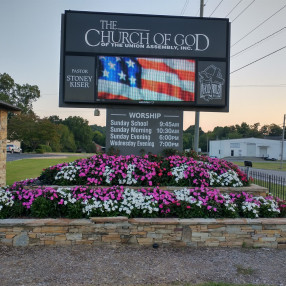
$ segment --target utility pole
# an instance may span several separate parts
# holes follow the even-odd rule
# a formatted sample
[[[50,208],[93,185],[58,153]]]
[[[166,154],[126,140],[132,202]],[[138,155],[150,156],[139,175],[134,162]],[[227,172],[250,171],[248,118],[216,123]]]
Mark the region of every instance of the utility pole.
[[[284,114],[283,124],[282,137],[281,143],[282,141],[281,148],[281,154],[280,169],[284,168],[283,167],[283,158],[284,144],[285,128],[285,122],[286,114]]]
[[[195,126],[194,143],[194,149],[197,153],[199,149],[199,127],[200,113],[201,112],[197,111],[195,113]],[[203,17],[204,5],[204,0],[200,0],[200,17]]]

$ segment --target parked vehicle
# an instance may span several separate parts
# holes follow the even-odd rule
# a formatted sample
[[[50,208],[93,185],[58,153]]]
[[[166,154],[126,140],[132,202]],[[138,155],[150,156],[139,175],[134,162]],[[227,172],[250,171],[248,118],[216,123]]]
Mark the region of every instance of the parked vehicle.
[[[9,144],[6,146],[7,154],[8,152],[12,154],[13,153],[19,153],[19,155],[22,151],[23,150],[19,147],[13,144]]]
[[[277,159],[275,158],[264,157],[264,160],[269,161],[277,161]]]

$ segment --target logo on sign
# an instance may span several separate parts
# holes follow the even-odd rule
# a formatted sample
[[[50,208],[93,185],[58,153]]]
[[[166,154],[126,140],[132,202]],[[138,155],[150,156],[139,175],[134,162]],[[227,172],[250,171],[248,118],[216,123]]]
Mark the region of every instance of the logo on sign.
[[[222,74],[221,69],[215,66],[215,65],[211,65],[201,72],[199,72],[200,90],[200,99],[202,99],[208,102],[208,101],[215,100],[221,100],[222,98],[222,90],[225,81],[223,78]]]

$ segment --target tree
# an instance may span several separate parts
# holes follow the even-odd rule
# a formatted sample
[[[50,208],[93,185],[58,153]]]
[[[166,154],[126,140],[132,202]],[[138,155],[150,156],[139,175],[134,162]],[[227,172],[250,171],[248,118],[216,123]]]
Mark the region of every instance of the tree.
[[[100,131],[94,131],[93,134],[93,141],[99,145],[101,146],[105,146],[106,135],[101,133]]]
[[[40,96],[40,91],[38,87],[39,86],[26,84],[22,85],[15,83],[13,79],[6,73],[2,73],[4,74],[0,74],[0,100],[4,101],[20,108],[22,112],[26,114],[33,112],[32,107],[32,103],[37,100]]]
[[[76,146],[73,134],[66,125],[61,124],[57,124],[56,127],[56,131],[59,137],[59,141],[56,145],[56,142],[52,143],[51,146],[53,150],[54,151],[61,152],[59,151],[66,152],[75,152],[76,150]]]
[[[194,139],[195,129],[195,125],[190,125],[183,133],[183,149],[193,149],[194,147]],[[199,129],[199,136],[202,136],[204,133],[200,126]],[[201,140],[200,141],[201,143]]]
[[[64,121],[58,117],[60,116],[54,115],[50,116],[48,118],[48,121],[49,119],[52,123],[56,124],[60,124]]]
[[[92,139],[93,137],[93,133],[89,125],[88,126],[88,121],[80,117],[76,116],[71,116],[67,118],[62,122],[62,123],[67,126],[73,134],[77,150],[79,151],[94,152]]]
[[[279,125],[275,124],[270,124],[269,127],[269,136],[282,136],[282,129]]]
[[[20,114],[12,117],[9,122],[8,127],[8,139],[13,140],[17,140],[21,141],[23,151],[34,151],[42,145],[50,146],[53,151],[57,151],[58,150],[53,150],[53,146],[57,146],[60,145],[60,136],[57,131],[57,126],[45,118],[41,119],[33,113],[27,114]]]

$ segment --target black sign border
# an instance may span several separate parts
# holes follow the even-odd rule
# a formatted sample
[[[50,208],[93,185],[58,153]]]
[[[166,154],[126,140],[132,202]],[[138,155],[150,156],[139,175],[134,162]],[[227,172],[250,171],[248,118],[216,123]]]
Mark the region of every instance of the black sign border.
[[[105,103],[101,102],[96,102],[97,94],[97,89],[95,83],[95,103],[86,103],[77,102],[73,103],[69,102],[65,102],[64,95],[64,78],[65,56],[90,56],[97,57],[102,55],[93,53],[65,52],[66,43],[65,39],[66,23],[66,19],[65,15],[69,13],[94,14],[111,15],[127,15],[142,17],[175,18],[194,19],[199,19],[196,17],[186,17],[178,16],[141,14],[119,13],[100,12],[78,11],[66,10],[61,19],[61,45],[60,64],[59,107],[76,108],[111,108],[146,107],[150,106],[153,107],[167,108],[174,107],[184,111],[222,112],[229,112],[229,103],[230,61],[230,31],[231,25],[228,18],[198,18],[206,21],[210,20],[225,21],[227,26],[227,30],[226,53],[227,53],[226,58],[200,57],[193,57],[155,56],[151,56],[154,58],[168,58],[191,59],[196,61],[196,65],[195,98],[195,102],[155,102],[152,104],[144,103],[140,103],[132,101],[125,102],[113,101],[109,101]],[[225,106],[207,105],[200,106],[196,103],[198,92],[198,74],[197,70],[199,61],[226,62],[226,86],[225,93],[226,91]],[[111,56],[128,56],[128,54],[119,54],[115,53]],[[138,54],[137,57],[151,57],[144,54]],[[94,60],[97,64],[97,59]]]

